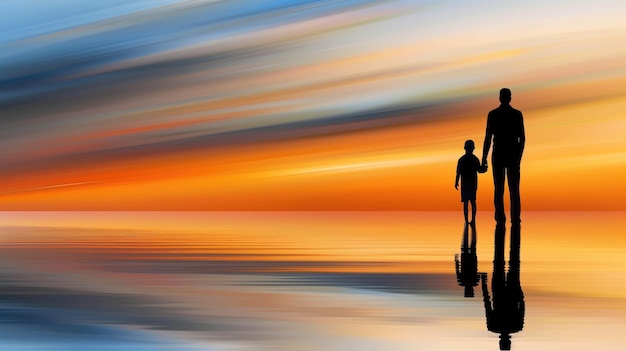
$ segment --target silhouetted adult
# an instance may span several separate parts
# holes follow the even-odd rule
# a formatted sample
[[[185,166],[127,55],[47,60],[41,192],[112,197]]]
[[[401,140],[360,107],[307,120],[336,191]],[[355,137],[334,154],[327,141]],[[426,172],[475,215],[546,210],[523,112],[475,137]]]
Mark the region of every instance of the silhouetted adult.
[[[520,165],[525,143],[525,133],[522,113],[510,106],[511,90],[504,88],[499,91],[501,105],[488,113],[486,132],[483,146],[482,165],[487,165],[487,157],[493,139],[492,168],[494,180],[494,191],[495,221],[500,222],[507,221],[504,212],[504,189],[505,175],[508,181],[511,204],[511,223],[520,223],[521,206],[519,185],[520,181]]]
[[[521,331],[524,325],[525,307],[524,296],[520,281],[520,225],[512,225],[511,232],[509,270],[505,275],[504,243],[505,239],[505,224],[497,224],[495,234],[494,257],[494,268],[492,278],[492,295],[490,299],[487,283],[487,273],[481,273],[481,277],[487,327],[489,331],[500,334],[499,346],[501,350],[511,350],[511,334]]]

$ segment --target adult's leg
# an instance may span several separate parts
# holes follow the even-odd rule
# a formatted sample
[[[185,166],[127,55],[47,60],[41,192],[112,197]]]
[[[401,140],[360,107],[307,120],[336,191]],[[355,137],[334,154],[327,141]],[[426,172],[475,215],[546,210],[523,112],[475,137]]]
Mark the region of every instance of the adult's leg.
[[[506,289],[505,268],[504,249],[506,230],[504,223],[498,223],[495,228],[494,243],[494,257],[493,264],[492,287],[492,297],[493,301],[507,300]],[[497,314],[501,314],[504,312],[501,307],[499,309],[494,306],[494,312]],[[504,321],[507,316],[501,316],[503,321]]]
[[[493,167],[492,168],[494,183],[494,195],[495,215],[495,219],[497,223],[506,221],[506,217],[504,213],[504,199],[503,201],[504,194],[505,168],[492,162]]]
[[[467,223],[469,223],[468,218],[468,201],[463,201],[463,209],[465,221]]]
[[[504,248],[506,232],[505,223],[498,223],[495,228],[494,243],[494,272],[497,272],[500,277],[504,280],[504,269],[505,257]]]
[[[520,221],[521,210],[520,187],[520,168],[518,164],[511,166],[507,168],[507,175],[509,191],[510,195],[511,211],[511,222],[514,224],[519,224],[521,220]]]
[[[520,271],[520,257],[521,235],[521,228],[520,224],[514,224],[511,226],[510,237],[510,243],[509,266],[508,281],[513,285],[518,286],[520,285],[519,281]],[[519,289],[521,290],[521,286]]]
[[[516,308],[512,310],[508,310],[507,320],[514,330],[517,329],[521,330],[523,328],[525,313],[525,301],[523,292],[520,281],[520,255],[521,233],[520,223],[511,225],[510,243],[509,270],[507,276],[507,299],[512,303],[508,306],[515,306]]]
[[[466,223],[465,222],[462,240],[461,251],[463,254],[468,253],[470,249],[469,238],[469,225]]]

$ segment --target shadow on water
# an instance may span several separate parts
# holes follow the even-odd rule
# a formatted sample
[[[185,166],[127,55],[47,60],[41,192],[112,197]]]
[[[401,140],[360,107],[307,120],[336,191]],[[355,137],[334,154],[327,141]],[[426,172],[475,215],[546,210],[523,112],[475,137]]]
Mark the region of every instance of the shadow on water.
[[[476,245],[476,228],[474,223],[471,224],[467,223],[464,226],[461,248],[461,253],[455,255],[456,276],[458,284],[464,287],[464,298],[474,297],[474,286],[477,286],[480,280],[478,272]]]
[[[511,334],[521,331],[524,325],[525,307],[524,297],[520,281],[520,259],[521,229],[519,224],[515,224],[511,227],[510,238],[510,248],[508,272],[505,272],[505,244],[506,230],[504,224],[498,224],[495,230],[493,270],[491,285],[491,295],[490,297],[487,281],[487,273],[480,273],[487,328],[491,332],[498,333],[500,350],[511,350]]]

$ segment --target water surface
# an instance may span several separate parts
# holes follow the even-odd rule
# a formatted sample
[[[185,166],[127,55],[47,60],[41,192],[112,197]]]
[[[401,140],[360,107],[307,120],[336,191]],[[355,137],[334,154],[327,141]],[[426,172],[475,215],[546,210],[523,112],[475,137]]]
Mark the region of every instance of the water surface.
[[[498,350],[498,335],[487,330],[481,285],[476,286],[474,298],[465,298],[463,288],[457,284],[454,255],[459,253],[463,231],[462,214],[447,212],[4,212],[0,214],[0,341],[12,350],[94,350]],[[520,281],[526,305],[523,330],[512,335],[512,350],[559,350],[618,349],[625,347],[620,327],[626,323],[626,242],[622,235],[626,224],[625,212],[530,212],[524,214],[521,229]],[[492,275],[495,225],[489,213],[480,213],[476,225],[478,270]]]

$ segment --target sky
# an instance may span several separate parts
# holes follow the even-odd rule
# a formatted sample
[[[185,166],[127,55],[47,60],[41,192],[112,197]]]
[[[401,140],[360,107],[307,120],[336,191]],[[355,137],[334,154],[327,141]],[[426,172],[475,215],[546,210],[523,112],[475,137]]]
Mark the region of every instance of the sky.
[[[508,86],[513,92],[512,105],[524,113],[527,141],[522,166],[522,204],[524,210],[626,210],[622,180],[626,175],[626,23],[626,8],[618,1],[493,2],[489,1],[260,1],[178,0],[27,1],[4,3],[0,23],[0,210],[458,210],[460,198],[454,187],[455,167],[466,139],[474,139],[480,156],[487,112],[498,106],[498,89]],[[490,209],[493,195],[491,174],[479,176],[478,209]]]

